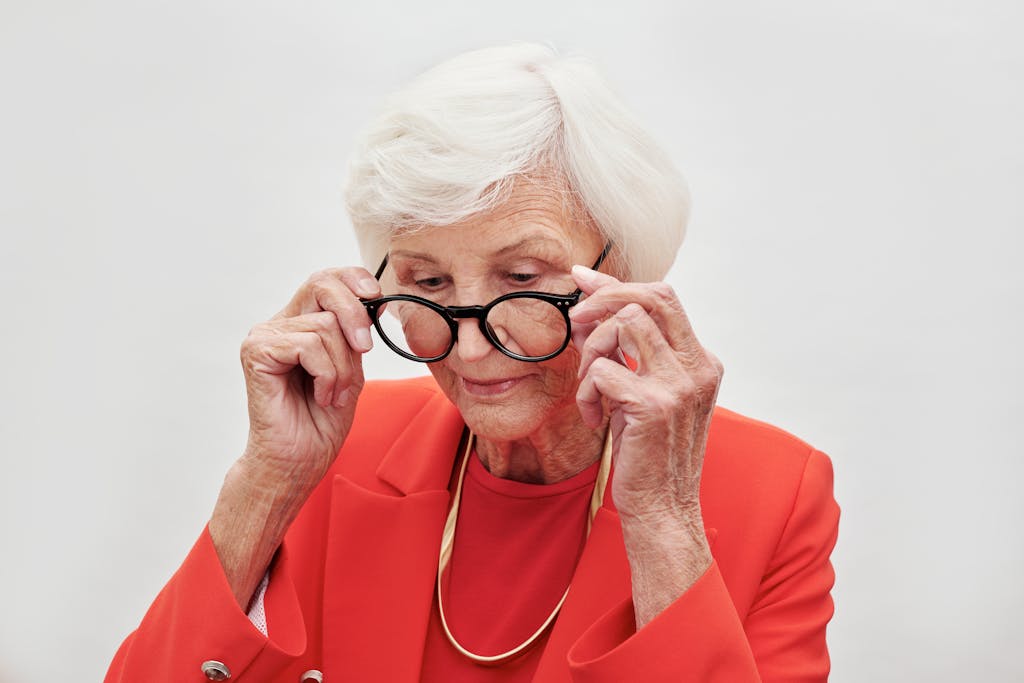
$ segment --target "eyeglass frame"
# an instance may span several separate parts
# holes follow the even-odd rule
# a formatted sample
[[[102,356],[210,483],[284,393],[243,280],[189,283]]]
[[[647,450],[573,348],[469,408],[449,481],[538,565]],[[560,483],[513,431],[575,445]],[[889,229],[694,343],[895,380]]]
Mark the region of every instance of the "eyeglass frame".
[[[458,319],[476,318],[481,333],[488,342],[506,356],[524,362],[541,362],[555,357],[564,351],[571,338],[571,322],[569,318],[569,309],[578,303],[583,292],[578,288],[567,296],[535,291],[512,292],[501,296],[484,305],[456,306],[443,306],[427,299],[413,295],[399,294],[360,300],[370,316],[379,335],[386,345],[401,356],[413,361],[427,363],[441,361],[450,354],[458,340]],[[518,298],[537,299],[551,304],[562,313],[566,326],[566,334],[557,350],[542,356],[524,356],[511,351],[503,346],[486,323],[487,314],[498,304]],[[443,353],[429,358],[420,357],[406,351],[394,343],[383,330],[380,321],[383,306],[394,301],[407,301],[426,306],[440,315],[447,323],[451,332],[449,345]],[[596,271],[603,263],[613,245],[609,240],[605,245],[591,269]],[[389,254],[385,255],[374,276],[379,281],[389,261]]]

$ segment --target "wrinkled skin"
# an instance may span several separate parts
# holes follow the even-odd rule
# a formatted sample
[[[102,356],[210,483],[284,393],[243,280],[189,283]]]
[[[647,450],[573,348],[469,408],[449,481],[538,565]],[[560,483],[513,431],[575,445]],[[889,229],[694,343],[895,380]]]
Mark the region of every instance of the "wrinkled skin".
[[[361,356],[372,347],[369,318],[359,300],[402,290],[447,305],[485,304],[508,291],[537,290],[565,295],[578,287],[588,296],[572,310],[573,342],[559,357],[540,363],[526,363],[504,356],[482,336],[475,320],[460,321],[457,345],[446,359],[429,365],[432,374],[477,436],[477,453],[495,476],[551,484],[583,470],[599,457],[605,429],[612,429],[615,472],[611,493],[619,512],[631,567],[638,626],[646,623],[686,590],[710,564],[698,497],[706,437],[722,373],[721,363],[698,343],[677,295],[665,283],[632,283],[573,264],[592,263],[604,240],[568,207],[559,188],[542,180],[518,182],[508,202],[493,212],[450,226],[428,228],[392,238],[388,270],[379,284],[363,267],[332,269],[312,275],[276,317],[253,328],[241,350],[249,403],[250,431],[247,449],[229,474],[209,527],[240,605],[247,601],[294,515],[331,464],[349,430],[363,382]],[[629,369],[623,355],[635,361],[636,371]],[[614,256],[602,270],[614,272]]]

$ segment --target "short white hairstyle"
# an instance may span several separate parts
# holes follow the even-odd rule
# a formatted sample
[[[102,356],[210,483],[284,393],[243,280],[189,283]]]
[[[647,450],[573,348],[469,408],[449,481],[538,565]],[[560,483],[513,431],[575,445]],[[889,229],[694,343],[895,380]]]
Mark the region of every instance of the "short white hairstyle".
[[[623,276],[636,281],[660,281],[671,267],[684,236],[689,210],[689,195],[682,175],[655,141],[633,118],[588,59],[561,56],[545,45],[516,44],[466,52],[425,72],[387,100],[384,110],[358,141],[345,188],[345,198],[365,263],[372,268],[384,257],[390,237],[398,232],[457,223],[499,207],[508,197],[516,178],[552,169],[606,240],[613,242]]]

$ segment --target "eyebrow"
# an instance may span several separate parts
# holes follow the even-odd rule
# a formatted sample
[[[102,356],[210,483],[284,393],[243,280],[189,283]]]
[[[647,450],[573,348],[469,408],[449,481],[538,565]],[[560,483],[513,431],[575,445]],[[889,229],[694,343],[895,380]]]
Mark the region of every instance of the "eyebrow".
[[[562,247],[562,242],[542,234],[536,234],[525,237],[517,242],[504,246],[493,252],[492,256],[503,256],[537,244],[550,244]]]
[[[398,256],[412,258],[425,261],[431,263],[437,263],[437,259],[428,254],[404,249],[397,249],[387,252],[385,258],[388,259]]]
[[[537,244],[555,245],[560,247],[562,243],[560,241],[542,234],[536,234],[534,235],[529,235],[516,242],[503,246],[491,253],[491,256],[503,256]],[[398,257],[412,258],[434,264],[438,262],[435,257],[427,253],[404,249],[394,249],[388,253],[389,258]]]

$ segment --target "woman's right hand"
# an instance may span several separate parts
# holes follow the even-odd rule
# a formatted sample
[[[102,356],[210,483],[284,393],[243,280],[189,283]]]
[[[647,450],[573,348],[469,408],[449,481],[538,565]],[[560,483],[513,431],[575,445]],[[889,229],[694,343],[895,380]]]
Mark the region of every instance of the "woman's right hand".
[[[328,269],[314,274],[301,286],[284,309],[268,321],[255,326],[241,345],[241,359],[246,383],[250,426],[246,450],[238,464],[249,476],[264,482],[287,482],[301,498],[317,484],[333,462],[351,426],[357,400],[364,382],[361,362],[362,354],[371,349],[370,318],[359,299],[381,296],[379,283],[362,267]]]
[[[241,346],[241,357],[247,389],[250,426],[246,450],[227,474],[208,526],[210,536],[237,604],[245,610],[292,521],[333,462],[351,426],[358,397],[363,385],[361,355],[370,349],[369,317],[359,299],[380,296],[379,284],[364,268],[353,267],[327,270],[314,274],[302,285],[285,308],[269,321],[254,327]]]

